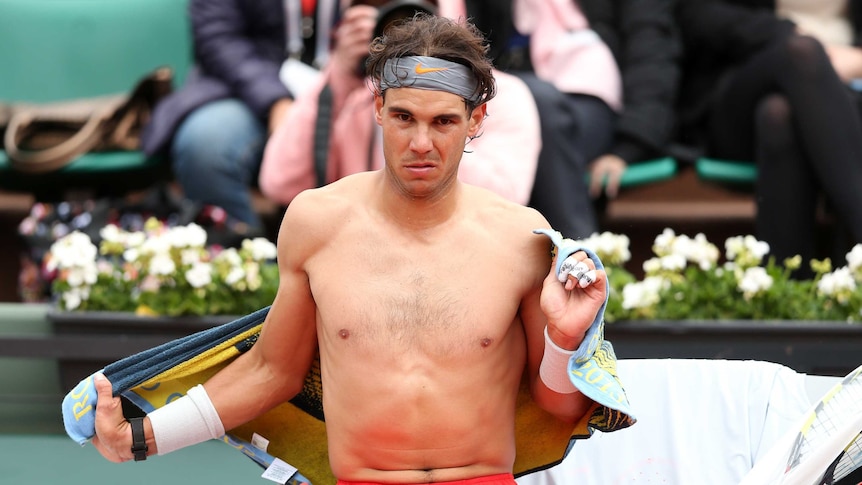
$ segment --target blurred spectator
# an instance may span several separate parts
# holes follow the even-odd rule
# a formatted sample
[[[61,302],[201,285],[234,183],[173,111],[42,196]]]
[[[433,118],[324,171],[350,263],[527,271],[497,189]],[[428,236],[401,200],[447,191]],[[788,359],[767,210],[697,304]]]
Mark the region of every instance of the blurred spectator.
[[[352,173],[382,168],[384,156],[379,131],[374,116],[374,100],[362,68],[372,37],[384,28],[378,24],[379,12],[384,12],[395,2],[370,2],[361,0],[346,3],[340,23],[335,32],[331,56],[321,78],[307,93],[299,97],[284,123],[278,127],[266,148],[259,181],[262,192],[268,197],[283,204],[288,204],[301,191],[331,182]],[[460,168],[459,177],[465,182],[487,188],[514,202],[526,204],[532,189],[538,154],[541,147],[538,113],[527,86],[516,77],[496,71],[497,96],[488,103],[488,116],[484,122],[485,133],[469,141]],[[452,18],[465,18],[462,0],[441,0],[437,2],[412,2],[421,9]]]
[[[288,112],[298,89],[315,77],[316,70],[310,67],[325,64],[337,0],[191,0],[189,8],[192,29],[195,66],[181,88],[160,103],[143,136],[143,150],[150,154],[166,152],[171,156],[175,175],[186,196],[193,200],[222,207],[231,216],[247,224],[251,234],[263,231],[263,224],[253,207],[249,188],[256,184],[264,146],[270,132]]]
[[[862,241],[862,129],[857,95],[847,85],[855,78],[862,77],[862,50],[858,46],[862,24],[862,4],[845,0],[815,2],[798,0],[682,0],[678,7],[678,20],[685,42],[684,80],[680,98],[683,141],[704,146],[708,156],[739,161],[755,161],[759,170],[755,188],[757,208],[756,235],[770,245],[772,255],[780,262],[798,254],[805,260],[818,256],[816,215],[820,194],[824,194],[829,207],[847,229],[854,243]],[[806,277],[811,275],[806,263],[797,276]]]
[[[490,34],[498,66],[521,77],[530,86],[541,114],[543,147],[530,204],[541,211],[552,225],[571,237],[585,237],[598,230],[592,197],[600,197],[604,188],[609,197],[616,196],[620,177],[628,164],[664,154],[674,128],[674,105],[678,82],[679,39],[674,25],[672,0],[467,0],[469,13],[479,27]],[[584,180],[589,170],[592,175],[588,193]]]

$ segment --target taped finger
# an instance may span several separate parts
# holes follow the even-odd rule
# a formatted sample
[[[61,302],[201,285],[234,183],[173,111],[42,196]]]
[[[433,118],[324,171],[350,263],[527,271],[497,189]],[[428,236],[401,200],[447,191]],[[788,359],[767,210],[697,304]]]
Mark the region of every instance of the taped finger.
[[[573,256],[569,256],[563,263],[558,274],[558,279],[561,283],[565,283],[569,275],[572,275],[576,280],[589,270],[589,266],[584,262],[579,260]]]
[[[581,288],[585,288],[595,282],[597,278],[597,274],[595,270],[591,270],[584,273],[578,280],[579,285]]]

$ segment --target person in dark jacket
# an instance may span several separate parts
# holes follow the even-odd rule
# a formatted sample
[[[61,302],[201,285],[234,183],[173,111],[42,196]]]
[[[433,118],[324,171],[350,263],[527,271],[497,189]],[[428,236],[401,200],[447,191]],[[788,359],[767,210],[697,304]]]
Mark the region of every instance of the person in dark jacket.
[[[292,68],[318,64],[323,60],[315,57],[317,40],[321,35],[328,40],[327,30],[318,27],[332,25],[325,13],[335,11],[336,0],[319,0],[315,10],[305,10],[311,3],[298,0],[279,1],[265,0],[191,0],[189,5],[195,64],[181,88],[160,102],[142,136],[142,148],[147,154],[166,153],[171,157],[175,176],[188,198],[221,207],[232,217],[248,225],[249,233],[262,231],[262,223],[252,204],[249,188],[255,184],[268,134],[288,110],[296,93],[284,83],[281,74],[287,59],[293,59]],[[299,67],[300,75],[295,74],[296,69],[285,71],[285,76],[314,75],[311,67]],[[322,52],[329,52],[327,42]],[[331,9],[322,8],[331,4]]]
[[[784,259],[798,255],[806,262],[795,275],[806,278],[812,275],[807,263],[809,259],[842,252],[862,240],[862,126],[859,107],[849,84],[862,75],[862,3],[836,0],[821,2],[777,2],[773,0],[681,0],[676,13],[685,44],[684,77],[680,95],[681,138],[685,143],[702,146],[709,157],[739,161],[755,161],[759,172],[754,190],[757,207],[755,235],[770,245],[770,252],[780,264]],[[818,249],[817,211],[823,194],[842,231],[846,228],[850,241],[833,241],[836,247]],[[847,15],[828,15],[844,11]]]
[[[593,28],[611,49],[621,71],[624,107],[617,119],[612,143],[609,149],[590,162],[591,182],[590,190],[594,198],[602,192],[602,180],[606,181],[604,189],[608,197],[616,197],[620,179],[628,164],[668,155],[669,145],[675,129],[675,105],[680,75],[681,43],[674,20],[673,7],[676,0],[617,1],[597,0],[581,0],[580,3]]]
[[[498,67],[522,77],[531,88],[542,116],[543,147],[530,204],[542,212],[553,225],[572,237],[585,237],[599,230],[592,198],[601,197],[603,189],[611,198],[616,195],[621,177],[628,164],[665,155],[675,128],[675,103],[679,80],[681,45],[673,15],[674,0],[533,0],[527,12],[517,10],[517,0],[467,0],[468,11],[478,27],[487,33],[491,42],[491,52]],[[585,30],[592,31],[611,53],[619,74],[620,106],[612,106],[593,93],[561,89],[531,61],[537,55],[535,41],[548,30],[541,26],[532,33],[520,32],[515,27],[530,10],[538,10],[549,6],[567,11],[577,8],[586,20]],[[571,41],[570,31],[562,30],[555,37],[543,41],[551,44]],[[592,65],[585,62],[572,78],[592,76]],[[592,181],[589,191],[583,180],[589,171]],[[577,39],[590,39],[590,35],[583,34]]]

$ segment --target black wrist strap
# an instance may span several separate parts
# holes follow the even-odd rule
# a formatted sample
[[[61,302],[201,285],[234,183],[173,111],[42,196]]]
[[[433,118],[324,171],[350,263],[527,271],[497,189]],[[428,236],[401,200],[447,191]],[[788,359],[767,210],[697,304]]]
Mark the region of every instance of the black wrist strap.
[[[143,417],[129,418],[132,434],[132,444],[131,451],[134,456],[134,461],[141,461],[146,460],[148,449],[145,436],[143,422]]]

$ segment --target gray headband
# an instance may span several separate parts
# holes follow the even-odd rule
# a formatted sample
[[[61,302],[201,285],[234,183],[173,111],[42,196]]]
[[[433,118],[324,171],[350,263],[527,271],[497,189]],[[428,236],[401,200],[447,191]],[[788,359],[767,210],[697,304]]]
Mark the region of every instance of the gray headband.
[[[464,65],[433,57],[423,56],[409,56],[405,57],[388,59],[385,63],[380,82],[381,93],[389,88],[395,88],[408,87],[420,89],[444,91],[457,95],[474,104],[480,100],[481,96],[477,91],[478,82],[472,72]]]

